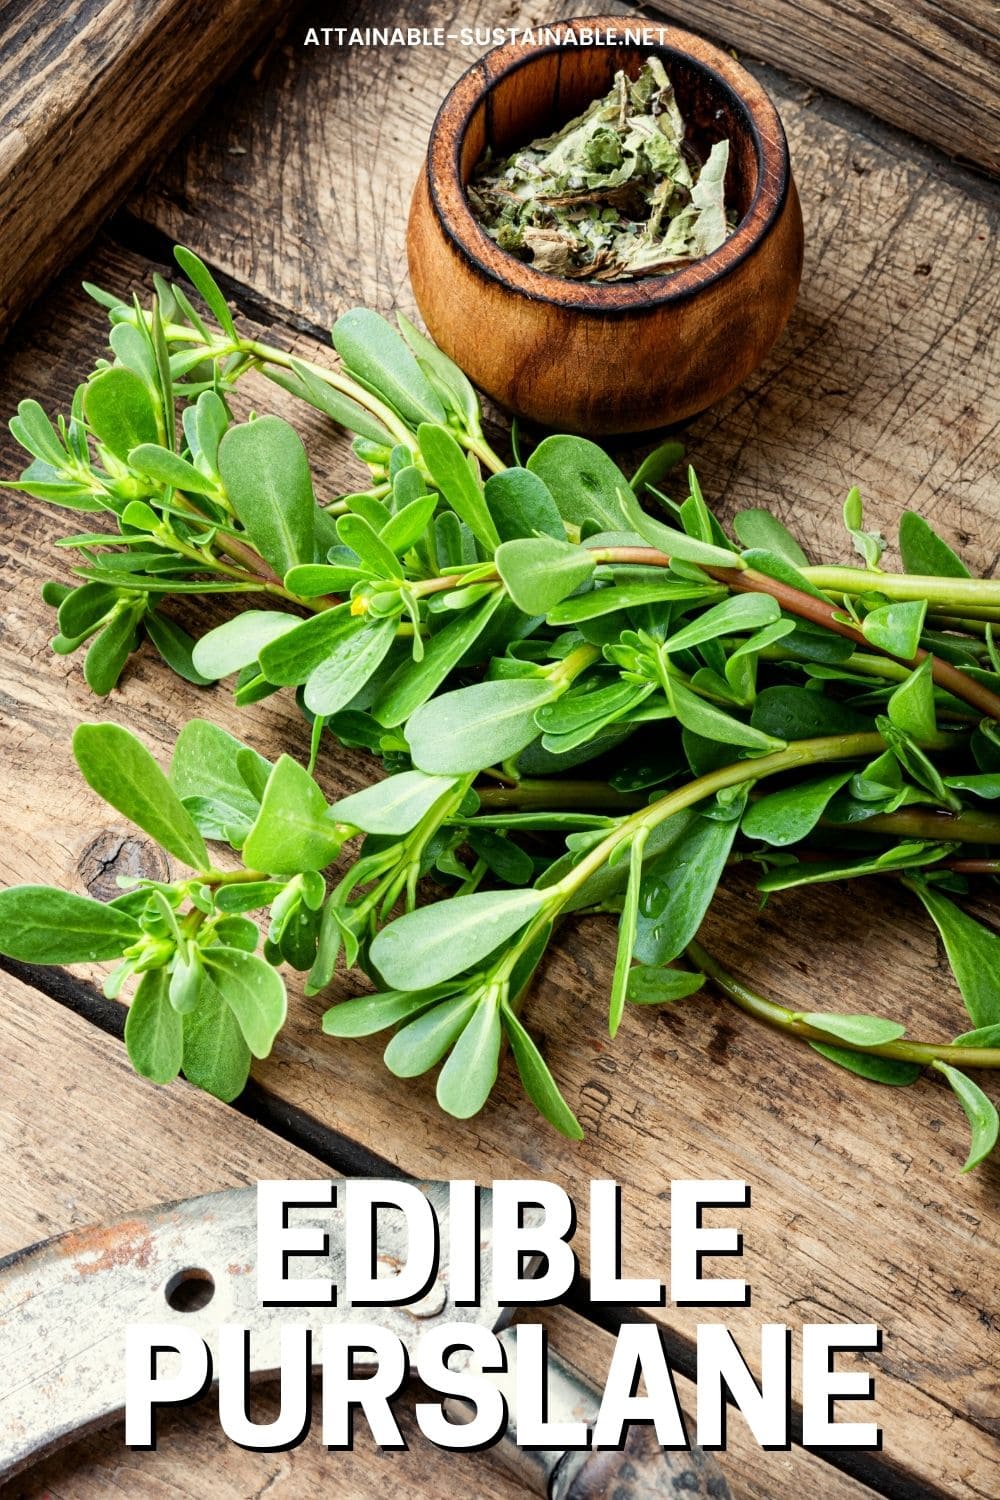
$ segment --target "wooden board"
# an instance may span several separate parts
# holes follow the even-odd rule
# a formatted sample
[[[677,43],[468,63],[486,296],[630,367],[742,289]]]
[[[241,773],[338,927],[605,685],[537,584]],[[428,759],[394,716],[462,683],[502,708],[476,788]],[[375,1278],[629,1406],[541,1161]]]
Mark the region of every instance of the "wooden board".
[[[647,0],[650,9],[709,34],[872,113],[959,158],[995,174],[1000,172],[1000,96],[995,85],[1000,61],[1000,12],[981,0],[815,0],[699,0],[695,6],[674,0]]]
[[[83,247],[142,171],[179,136],[214,88],[267,35],[287,8],[277,0],[226,0],[208,7],[197,0],[86,0],[68,7],[53,0],[6,0],[0,7],[0,312],[0,336],[53,275]]]
[[[252,1182],[261,1176],[313,1177],[330,1175],[312,1158],[180,1082],[161,1091],[132,1076],[122,1048],[53,1002],[6,976],[0,976],[0,1051],[4,1057],[5,1085],[0,1111],[0,1148],[4,1163],[4,1196],[0,1216],[0,1256],[41,1237],[131,1213],[138,1206]],[[208,1500],[240,1500],[266,1492],[276,1500],[307,1500],[335,1489],[338,1496],[411,1500],[418,1495],[475,1495],[483,1500],[514,1500],[524,1493],[491,1456],[442,1452],[428,1443],[415,1426],[411,1407],[418,1388],[410,1384],[399,1402],[398,1415],[410,1449],[404,1452],[383,1452],[360,1430],[353,1453],[327,1454],[314,1431],[302,1447],[288,1453],[256,1454],[229,1443],[220,1432],[211,1399],[161,1420],[158,1452],[125,1450],[119,1430],[90,1436],[3,1487],[9,1500],[99,1500],[124,1494],[157,1500],[196,1493]],[[735,1428],[731,1461],[738,1470],[737,1500],[784,1500],[820,1484],[828,1500],[862,1500],[871,1492],[804,1452],[764,1455]],[[555,1310],[544,1314],[553,1345],[595,1381],[604,1380],[612,1339],[573,1313]],[[264,1386],[256,1395],[255,1419],[266,1421],[276,1412],[276,1389]],[[681,1378],[678,1392],[687,1411],[692,1410],[693,1389]],[[210,1161],[202,1145],[208,1138],[214,1143]],[[46,1097],[50,1108],[39,1111],[38,1098]]]
[[[604,1013],[612,950],[609,924],[598,921],[567,928],[528,1013],[588,1134],[582,1147],[563,1142],[538,1122],[507,1068],[485,1114],[466,1124],[441,1118],[429,1080],[403,1085],[384,1072],[376,1043],[333,1043],[318,1034],[324,999],[306,1000],[294,989],[290,1024],[256,1077],[275,1099],[291,1104],[335,1133],[418,1175],[540,1176],[561,1181],[576,1195],[589,1178],[614,1174],[626,1191],[625,1271],[635,1275],[663,1270],[668,1184],[674,1176],[745,1177],[753,1183],[754,1206],[746,1228],[753,1307],[730,1315],[754,1364],[752,1334],[762,1321],[877,1321],[885,1328],[885,1349],[875,1360],[885,1453],[850,1457],[856,1472],[876,1487],[923,1483],[936,1495],[990,1497],[1000,1484],[1000,1456],[989,1372],[999,1353],[989,1311],[1000,1273],[996,1236],[997,1166],[962,1180],[966,1127],[952,1100],[933,1082],[872,1095],[870,1087],[711,1003],[661,1013],[633,1008],[613,1046],[606,1039]],[[134,872],[151,853],[82,787],[72,766],[68,737],[78,718],[110,718],[134,728],[166,759],[172,736],[187,716],[206,712],[266,753],[306,753],[305,729],[286,695],[238,712],[224,689],[196,692],[145,657],[106,704],[89,697],[75,663],[46,656],[47,621],[36,600],[61,518],[44,508],[7,504],[0,533],[7,630],[0,644],[0,673],[6,693],[0,744],[6,771],[0,880],[50,879],[84,888],[100,865],[102,881],[111,882],[117,852]],[[736,885],[715,909],[705,939],[779,997],[794,1004],[825,1003],[833,985],[838,1009],[870,1009],[875,987],[887,1012],[908,1015],[917,1034],[950,1035],[958,1001],[942,976],[933,940],[912,907],[891,892],[866,906],[830,887],[776,903],[758,917],[753,891]],[[57,404],[102,344],[101,315],[68,286],[47,301],[44,327],[73,327],[76,353],[58,356],[46,337],[15,349],[0,387],[0,409],[27,393]],[[89,278],[123,291],[151,268],[111,248],[86,267]],[[364,758],[332,750],[323,756],[320,773],[331,797],[371,776]],[[343,474],[343,444],[317,442],[318,422],[306,421],[322,491]],[[690,1360],[697,1312],[669,1308],[661,1317],[682,1365]],[[270,341],[293,341],[292,331],[273,324],[262,331]],[[330,999],[352,993],[351,976],[336,980]],[[581,1201],[581,1252],[587,1243],[586,1203]]]
[[[633,1011],[613,1046],[604,1028],[610,928],[594,922],[566,930],[529,1013],[589,1139],[578,1149],[556,1140],[526,1107],[508,1071],[486,1114],[464,1125],[441,1119],[428,1083],[399,1085],[383,1072],[376,1044],[324,1042],[317,1029],[324,1002],[293,997],[293,1022],[258,1077],[275,1118],[291,1105],[320,1124],[333,1151],[374,1151],[421,1175],[538,1175],[564,1181],[576,1194],[590,1176],[617,1175],[627,1190],[626,1272],[648,1275],[662,1268],[671,1176],[747,1176],[755,1187],[746,1233],[754,1306],[732,1320],[746,1338],[764,1320],[879,1320],[887,1338],[875,1365],[886,1451],[849,1460],[881,1494],[989,1498],[1000,1491],[995,1392],[998,1168],[961,1180],[965,1125],[952,1100],[935,1084],[878,1093],[710,1002],[663,1015]],[[989,470],[999,411],[987,340],[996,315],[995,191],[860,117],[767,74],[787,124],[807,222],[807,265],[800,304],[784,340],[748,386],[688,430],[705,489],[727,514],[738,504],[773,504],[823,552],[849,556],[837,519],[842,496],[855,478],[868,493],[870,520],[891,530],[902,506],[917,506],[986,568],[1000,552]],[[252,95],[241,85],[229,90],[211,133],[201,131],[132,205],[134,243],[149,243],[148,229],[180,234],[229,275],[244,308],[269,306],[267,336],[315,352],[301,329],[322,328],[350,302],[409,306],[401,242],[406,201],[436,99],[469,58],[448,49],[304,54],[290,39]],[[0,503],[0,763],[3,769],[0,882],[44,878],[107,891],[116,869],[150,869],[150,850],[80,788],[69,757],[69,731],[80,717],[109,717],[141,732],[163,759],[184,718],[206,711],[269,753],[305,751],[302,723],[285,695],[237,714],[224,690],[199,694],[144,657],[109,703],[97,704],[83,688],[78,661],[51,658],[37,584],[60,566],[50,542],[73,521],[7,496]],[[716,911],[705,938],[781,999],[868,1010],[878,1001],[925,1033],[947,1035],[957,1002],[926,926],[892,893],[864,903],[828,890],[780,899],[758,916],[753,892],[736,884]],[[65,282],[14,342],[0,386],[0,415],[28,394],[59,407],[102,347],[101,316]],[[842,1477],[822,1459],[793,1472],[801,1456],[742,1451],[737,1483],[777,1500],[800,1493],[839,1497]],[[350,483],[345,444],[297,413],[326,494]],[[108,240],[83,273],[120,291],[149,276],[151,263]],[[321,773],[331,796],[368,780],[372,768],[360,757],[326,754]],[[671,1347],[689,1368],[695,1314],[664,1314]],[[216,1160],[214,1125],[192,1129],[192,1152]],[[121,1449],[101,1459],[105,1493],[122,1461]],[[95,1069],[103,1038],[78,1063],[83,1078]],[[0,447],[0,474],[17,471],[10,443]],[[496,4],[480,3],[461,19],[496,18]],[[185,1487],[184,1462],[157,1479]],[[100,1003],[83,990],[66,994],[99,1013]],[[552,12],[520,6],[518,21]],[[61,1492],[82,1493],[75,1471]],[[51,1091],[47,1073],[28,1100]]]

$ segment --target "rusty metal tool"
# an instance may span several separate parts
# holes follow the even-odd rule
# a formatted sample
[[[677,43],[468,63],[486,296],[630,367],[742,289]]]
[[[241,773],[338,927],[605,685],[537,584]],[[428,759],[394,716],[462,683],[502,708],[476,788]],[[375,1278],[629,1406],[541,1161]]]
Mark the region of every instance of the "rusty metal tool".
[[[218,1326],[231,1322],[251,1329],[251,1374],[261,1378],[280,1369],[280,1330],[291,1309],[260,1305],[256,1288],[257,1194],[252,1187],[233,1189],[139,1212],[120,1222],[61,1235],[0,1259],[0,1482],[71,1439],[116,1420],[125,1406],[124,1339],[127,1324],[174,1322],[197,1331],[214,1355]],[[662,1451],[649,1428],[633,1426],[624,1450],[529,1451],[517,1447],[512,1371],[515,1354],[512,1328],[500,1334],[508,1356],[508,1373],[493,1376],[507,1403],[508,1423],[494,1452],[533,1492],[553,1500],[647,1500],[685,1495],[731,1500],[730,1489],[714,1460],[700,1450]],[[412,1306],[310,1306],[305,1316],[314,1329],[331,1322],[378,1323],[410,1346],[418,1327],[441,1321],[502,1330],[512,1312],[494,1302],[488,1276],[478,1306],[456,1305],[450,1291],[447,1259],[449,1184],[419,1183],[438,1219],[442,1252],[436,1283]],[[547,1371],[549,1420],[594,1422],[600,1397],[578,1373],[550,1352]],[[295,1209],[295,1225],[320,1224],[328,1235],[329,1253],[322,1258],[296,1255],[296,1276],[324,1276],[342,1286],[345,1266],[341,1207]],[[401,1214],[379,1215],[378,1261],[392,1268],[406,1252],[405,1221]],[[492,1193],[479,1189],[480,1244],[488,1250],[492,1236]],[[449,1417],[461,1418],[460,1407],[448,1402]],[[355,1368],[366,1369],[363,1350]]]

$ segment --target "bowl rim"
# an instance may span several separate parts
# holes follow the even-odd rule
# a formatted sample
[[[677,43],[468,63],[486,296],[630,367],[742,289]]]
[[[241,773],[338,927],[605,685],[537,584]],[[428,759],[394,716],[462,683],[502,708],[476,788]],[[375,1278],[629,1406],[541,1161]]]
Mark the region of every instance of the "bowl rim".
[[[613,282],[573,280],[542,271],[501,249],[474,217],[461,178],[461,151],[473,115],[499,82],[544,56],[564,53],[567,45],[556,40],[528,46],[516,41],[503,43],[484,54],[461,75],[442,101],[431,128],[424,167],[432,210],[449,243],[480,275],[510,291],[563,308],[600,315],[648,311],[687,300],[730,274],[763,243],[778,219],[790,192],[791,172],[787,140],[777,109],[763,87],[730,55],[703,37],[679,27],[622,15],[577,17],[531,28],[557,34],[583,29],[620,31],[631,24],[660,39],[641,49],[666,57],[678,57],[711,76],[716,86],[729,96],[746,121],[757,158],[759,175],[751,202],[736,229],[716,251],[672,273]],[[621,42],[572,43],[575,52],[586,46],[617,47]]]

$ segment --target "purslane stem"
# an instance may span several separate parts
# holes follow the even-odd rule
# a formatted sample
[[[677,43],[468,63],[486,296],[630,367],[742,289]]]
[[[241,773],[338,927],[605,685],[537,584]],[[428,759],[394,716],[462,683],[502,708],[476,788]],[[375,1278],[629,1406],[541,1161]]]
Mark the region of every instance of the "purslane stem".
[[[728,788],[765,778],[800,766],[876,755],[884,749],[884,740],[876,731],[797,740],[782,750],[764,756],[741,760],[706,774],[672,791],[622,820],[614,830],[591,850],[551,890],[560,894],[562,904],[605,864],[620,844],[629,842],[641,830],[648,832],[676,813]]]
[[[696,941],[689,944],[686,951],[691,963],[709,977],[724,995],[746,1013],[774,1028],[807,1041],[836,1046],[853,1052],[926,1066],[937,1060],[942,1060],[959,1067],[986,1069],[1000,1068],[1000,1049],[929,1043],[902,1039],[877,1045],[856,1045],[811,1026],[803,1020],[801,1014],[760,996],[726,970],[723,966]]]
[[[704,572],[736,591],[765,593],[785,609],[871,650],[880,650],[859,630],[840,619],[837,606],[751,568],[719,567],[705,564]],[[976,596],[969,590],[985,589],[978,602],[1000,600],[1000,584],[987,580],[912,578],[908,575],[873,574],[851,569],[803,569],[801,573],[817,586],[850,593],[850,584],[820,581],[842,573],[850,579],[867,579],[866,586],[855,591],[888,593],[883,581],[892,579],[903,580],[910,591],[892,597],[923,598],[951,605]],[[945,660],[921,649],[907,663],[911,668],[930,658],[934,682],[954,696],[971,704],[981,714],[1000,722],[1000,698],[988,688]],[[601,548],[596,554],[601,561],[645,564],[649,566],[669,566],[670,557],[654,547]],[[957,598],[947,592],[955,585],[965,585]],[[883,653],[892,660],[903,660],[889,652]]]

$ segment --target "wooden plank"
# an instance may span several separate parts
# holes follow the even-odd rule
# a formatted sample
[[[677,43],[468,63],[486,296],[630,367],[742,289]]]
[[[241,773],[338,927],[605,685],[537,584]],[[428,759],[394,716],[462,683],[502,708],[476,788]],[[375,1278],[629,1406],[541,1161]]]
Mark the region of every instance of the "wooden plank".
[[[160,1091],[132,1076],[121,1047],[61,1007],[6,975],[0,975],[0,1046],[5,1062],[5,1087],[0,1116],[4,1192],[0,1212],[0,1255],[47,1235],[131,1212],[136,1206],[253,1181],[260,1176],[312,1177],[325,1174],[317,1161],[182,1083]],[[314,1431],[302,1447],[289,1453],[254,1454],[228,1443],[216,1424],[211,1399],[163,1420],[158,1452],[127,1451],[119,1431],[96,1434],[38,1466],[5,1489],[24,1500],[92,1500],[140,1494],[152,1500],[195,1492],[209,1500],[237,1500],[266,1491],[277,1500],[302,1500],[328,1492],[331,1482],[346,1500],[376,1494],[393,1500],[417,1500],[446,1493],[482,1495],[483,1500],[512,1500],[523,1493],[490,1457],[440,1452],[424,1440],[412,1420],[413,1385],[399,1404],[409,1452],[381,1452],[362,1433],[353,1453],[326,1455]],[[821,1482],[829,1500],[863,1500],[871,1491],[799,1449],[788,1454],[763,1454],[734,1421],[729,1466],[739,1500],[790,1500]],[[553,1345],[596,1381],[604,1380],[612,1339],[570,1311],[545,1312]],[[265,1421],[277,1410],[276,1390],[263,1386],[254,1416]],[[691,1411],[693,1389],[681,1378],[680,1399]]]
[[[1000,62],[1000,12],[979,0],[824,0],[756,0],[751,6],[736,0],[700,0],[696,8],[673,0],[647,0],[648,8],[728,43],[899,127],[959,158],[995,174],[1000,172],[1000,100],[995,83]]]
[[[175,141],[216,86],[268,34],[287,8],[277,0],[225,0],[210,7],[194,0],[91,0],[65,7],[56,0],[9,0],[0,7],[0,288],[0,335],[54,274],[77,254],[145,168]]]
[[[864,1457],[866,1479],[920,1483],[936,1495],[989,1497],[1000,1488],[991,1370],[998,1353],[989,1310],[999,1275],[995,1165],[967,1180],[957,1175],[965,1150],[965,1124],[952,1102],[930,1080],[910,1090],[873,1090],[710,1002],[661,1014],[633,1007],[614,1045],[606,1041],[604,1013],[610,965],[609,925],[598,920],[568,927],[530,1005],[530,1018],[589,1134],[581,1147],[564,1142],[538,1124],[506,1067],[498,1093],[482,1116],[465,1124],[441,1118],[428,1081],[402,1085],[385,1074],[375,1043],[332,1043],[318,1036],[325,1000],[293,996],[291,1023],[257,1077],[277,1096],[412,1172],[424,1175],[535,1175],[560,1180],[575,1194],[589,1177],[619,1177],[627,1194],[626,1272],[646,1275],[664,1269],[667,1185],[672,1177],[747,1177],[755,1203],[746,1228],[753,1308],[730,1316],[749,1342],[761,1321],[876,1321],[885,1328],[885,1350],[874,1359],[886,1451]],[[305,751],[305,731],[285,695],[238,713],[223,689],[198,693],[144,658],[107,704],[88,697],[75,663],[46,655],[50,624],[37,602],[38,585],[54,565],[49,543],[61,528],[52,513],[9,498],[2,507],[6,633],[0,643],[6,819],[0,880],[51,879],[84,885],[80,859],[98,831],[106,831],[109,878],[122,832],[75,779],[68,747],[72,724],[81,717],[114,719],[138,730],[162,757],[183,718],[207,712],[267,753]],[[705,938],[787,1002],[823,1004],[833,987],[837,1009],[870,1009],[875,994],[888,1013],[907,1014],[915,1033],[952,1035],[957,1004],[925,925],[895,891],[864,903],[828,887],[776,903],[758,916],[753,891],[736,883],[713,913]],[[26,394],[64,405],[75,374],[89,366],[101,343],[100,315],[65,287],[48,301],[35,341],[14,349],[0,389],[0,409]],[[743,449],[734,457],[710,421],[701,423],[706,456],[743,500],[752,500],[793,453],[808,413],[783,365],[733,419],[746,423]],[[370,765],[357,755],[327,752],[320,773],[331,796],[371,777]],[[110,249],[86,269],[90,278],[123,290],[148,267]],[[321,489],[344,477],[342,444],[313,446]],[[767,467],[758,471],[753,435],[771,414],[785,411],[784,436],[763,449]],[[985,484],[970,467],[962,525],[978,526]],[[799,513],[817,485],[803,457],[788,480]],[[697,1313],[672,1308],[662,1315],[673,1336],[690,1344]],[[812,533],[831,545],[831,521],[816,516]],[[830,440],[825,462],[839,462],[844,433]],[[331,997],[350,994],[353,980],[338,978]],[[121,846],[130,860],[145,857],[141,844]],[[291,340],[289,331],[271,326],[267,338]],[[824,456],[817,442],[810,458],[822,470]],[[945,378],[931,358],[929,380]],[[9,446],[0,459],[13,472]]]

